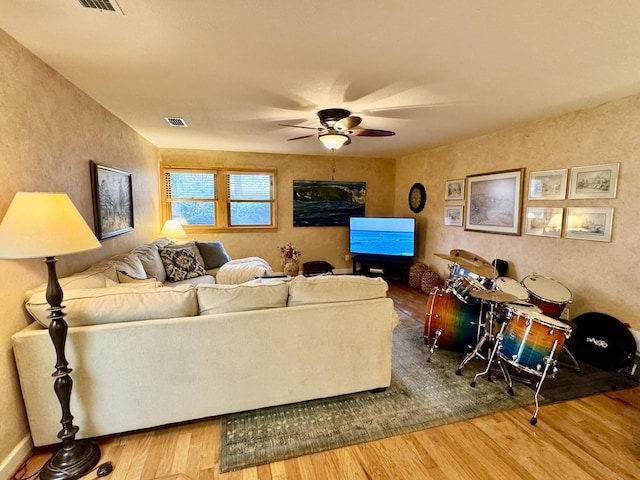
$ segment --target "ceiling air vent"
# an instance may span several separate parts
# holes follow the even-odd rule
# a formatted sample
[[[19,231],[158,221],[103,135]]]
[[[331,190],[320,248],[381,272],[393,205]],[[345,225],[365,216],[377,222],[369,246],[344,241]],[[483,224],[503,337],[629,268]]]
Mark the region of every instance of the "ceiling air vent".
[[[171,117],[165,117],[165,119],[170,126],[175,127],[187,127],[187,124],[185,120],[181,118]]]
[[[83,7],[91,9],[100,10],[98,11],[117,13],[121,15],[125,15],[115,0],[78,0],[78,3]]]

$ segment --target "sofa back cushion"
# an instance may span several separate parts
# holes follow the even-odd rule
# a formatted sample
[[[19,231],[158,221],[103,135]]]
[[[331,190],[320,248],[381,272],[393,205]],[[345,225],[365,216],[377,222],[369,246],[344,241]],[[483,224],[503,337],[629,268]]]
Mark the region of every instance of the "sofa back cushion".
[[[66,315],[65,320],[71,327],[143,320],[193,316],[198,314],[198,305],[194,286],[160,287],[153,285],[132,286],[128,284],[109,288],[80,289],[76,290],[70,289],[64,291],[64,299],[62,303]],[[50,324],[49,309],[44,292],[37,292],[26,301],[26,308],[36,321],[46,328]]]
[[[288,292],[288,284],[281,281],[262,282],[257,280],[237,285],[198,285],[196,289],[200,315],[256,310],[271,308],[286,307]]]
[[[297,276],[289,283],[288,307],[307,304],[314,304],[363,300],[386,297],[388,285],[383,279],[352,275],[328,275],[311,277]]]

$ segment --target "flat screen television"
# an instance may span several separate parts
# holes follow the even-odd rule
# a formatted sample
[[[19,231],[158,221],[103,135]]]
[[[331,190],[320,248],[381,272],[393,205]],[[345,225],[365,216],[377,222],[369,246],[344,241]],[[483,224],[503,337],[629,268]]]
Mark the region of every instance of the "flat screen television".
[[[416,230],[416,223],[415,218],[363,217],[351,217],[349,229],[349,246],[351,254],[362,254],[388,256],[411,257],[415,256]]]

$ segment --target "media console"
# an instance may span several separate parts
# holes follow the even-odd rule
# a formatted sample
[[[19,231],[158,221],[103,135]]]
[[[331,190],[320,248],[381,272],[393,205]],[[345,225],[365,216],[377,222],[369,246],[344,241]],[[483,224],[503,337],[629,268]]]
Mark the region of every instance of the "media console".
[[[357,254],[352,257],[352,267],[354,275],[376,276],[385,278],[398,279],[404,284],[408,282],[408,276],[411,263],[412,257],[373,255]]]

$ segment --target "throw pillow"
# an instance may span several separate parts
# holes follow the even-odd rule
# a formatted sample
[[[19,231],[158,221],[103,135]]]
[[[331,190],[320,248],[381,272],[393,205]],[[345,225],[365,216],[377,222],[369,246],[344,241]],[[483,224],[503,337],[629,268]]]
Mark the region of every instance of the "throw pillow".
[[[166,281],[166,273],[158,252],[158,245],[153,243],[149,244],[145,244],[137,247],[130,252],[139,258],[142,264],[148,278],[154,278],[161,282]]]
[[[220,267],[231,260],[231,258],[227,253],[221,241],[217,240],[212,241],[202,242],[196,241],[196,245],[202,256],[204,261],[204,267],[208,270]]]
[[[122,272],[131,277],[137,279],[146,279],[147,275],[145,271],[142,263],[138,257],[130,253],[128,254],[121,254],[110,258],[108,262],[115,267],[116,270]]]
[[[168,249],[178,249],[189,248],[193,250],[195,256],[197,261],[204,269],[205,263],[196,245],[195,241],[188,242],[177,244],[172,243],[167,245],[163,247],[158,247],[160,250],[161,248]]]
[[[159,251],[165,270],[170,281],[175,282],[208,274],[203,266],[199,264],[192,248],[161,248]]]

